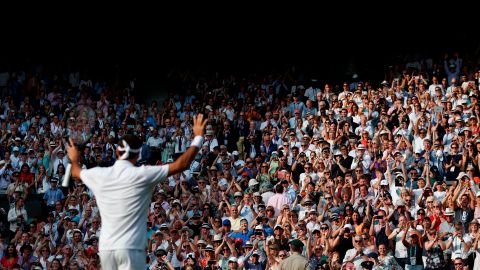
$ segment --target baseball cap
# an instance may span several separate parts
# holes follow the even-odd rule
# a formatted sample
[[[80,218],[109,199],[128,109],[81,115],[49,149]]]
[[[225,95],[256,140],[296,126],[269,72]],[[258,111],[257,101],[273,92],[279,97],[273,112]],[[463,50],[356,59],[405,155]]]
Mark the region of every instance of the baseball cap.
[[[303,242],[301,240],[297,239],[294,239],[290,241],[289,244],[298,248],[300,248],[304,246]]]
[[[253,178],[249,180],[248,186],[253,186],[259,184],[259,182],[255,179]]]
[[[388,181],[384,179],[385,180],[381,180],[380,183],[381,186],[384,185],[388,186],[389,185]]]
[[[234,197],[242,197],[243,195],[243,193],[241,192],[235,192],[234,195]]]
[[[225,226],[231,226],[231,224],[230,220],[226,219],[221,223]]]

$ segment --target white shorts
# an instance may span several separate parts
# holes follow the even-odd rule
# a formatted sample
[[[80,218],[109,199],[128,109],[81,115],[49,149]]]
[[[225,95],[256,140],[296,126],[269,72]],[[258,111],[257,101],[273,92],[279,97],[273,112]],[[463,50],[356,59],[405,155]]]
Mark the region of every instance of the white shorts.
[[[145,251],[124,249],[125,250],[114,250],[100,251],[99,253],[101,265],[102,269],[107,270],[134,270],[145,269],[146,265],[146,255]]]

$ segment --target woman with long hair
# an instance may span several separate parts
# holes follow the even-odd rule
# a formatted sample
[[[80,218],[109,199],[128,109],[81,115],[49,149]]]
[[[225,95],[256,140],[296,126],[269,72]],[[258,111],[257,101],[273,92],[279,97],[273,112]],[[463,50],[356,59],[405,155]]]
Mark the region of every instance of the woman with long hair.
[[[48,190],[51,188],[49,181],[48,182],[49,178],[47,175],[47,173],[44,165],[39,165],[37,173],[35,175],[35,190],[37,194],[43,194]]]
[[[10,244],[11,245],[8,245],[4,252],[4,254],[1,260],[1,264],[3,268],[10,269],[18,262],[19,258],[18,253],[14,245]]]

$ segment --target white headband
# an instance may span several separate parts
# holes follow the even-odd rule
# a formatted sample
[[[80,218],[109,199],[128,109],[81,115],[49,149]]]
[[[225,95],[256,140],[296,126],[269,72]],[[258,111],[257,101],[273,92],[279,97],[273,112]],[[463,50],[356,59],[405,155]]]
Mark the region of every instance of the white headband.
[[[120,160],[124,160],[128,159],[129,155],[129,153],[140,153],[141,151],[141,147],[137,149],[131,149],[128,143],[124,140],[122,140],[124,147],[121,147],[120,145],[116,148],[120,151],[124,151],[124,153],[119,158]]]

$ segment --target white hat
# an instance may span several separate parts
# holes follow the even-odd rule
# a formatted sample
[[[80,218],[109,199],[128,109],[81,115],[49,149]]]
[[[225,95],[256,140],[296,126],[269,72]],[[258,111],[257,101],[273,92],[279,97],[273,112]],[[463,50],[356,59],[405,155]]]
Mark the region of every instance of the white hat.
[[[261,225],[257,225],[255,228],[255,230],[263,230],[263,226]]]
[[[21,141],[22,139],[20,137],[16,137],[15,140],[16,141]]]
[[[14,148],[13,146],[13,151],[19,151],[19,148],[15,146]]]
[[[362,144],[361,144],[357,146],[357,149],[361,150],[365,150],[367,148]]]
[[[238,263],[238,259],[235,257],[230,257],[228,261],[229,262],[231,262]]]
[[[253,195],[255,197],[261,197],[261,194],[258,192],[254,192]]]
[[[278,224],[273,228],[275,229],[280,228],[278,229],[283,229],[283,227],[279,224]]]
[[[444,215],[447,216],[452,216],[454,215],[454,211],[450,208],[446,208],[444,212]]]
[[[396,206],[405,206],[405,202],[401,199],[396,202]]]
[[[389,185],[388,181],[384,179],[385,180],[381,180],[380,183],[381,187],[383,185],[387,185],[388,186]]]
[[[253,178],[249,180],[248,186],[253,186],[259,184],[257,180]]]
[[[239,152],[235,150],[235,151],[232,152],[232,155],[237,156],[239,155]]]
[[[385,130],[382,130],[380,133],[380,135],[386,135],[389,133]]]
[[[234,197],[242,197],[243,195],[243,193],[241,192],[235,192],[234,195]]]
[[[4,165],[6,163],[5,160],[0,160],[0,165]]]
[[[222,236],[218,234],[217,234],[215,235],[214,235],[213,239],[214,243],[216,241],[222,241]]]
[[[353,226],[350,224],[348,223],[344,225],[345,230],[347,228],[349,228],[350,230],[354,230]]]
[[[209,244],[209,246],[208,244],[205,248],[206,251],[214,251],[214,250],[213,246]]]
[[[459,180],[460,180],[464,177],[466,177],[471,178],[468,176],[469,175],[463,172],[460,172],[456,179]]]

